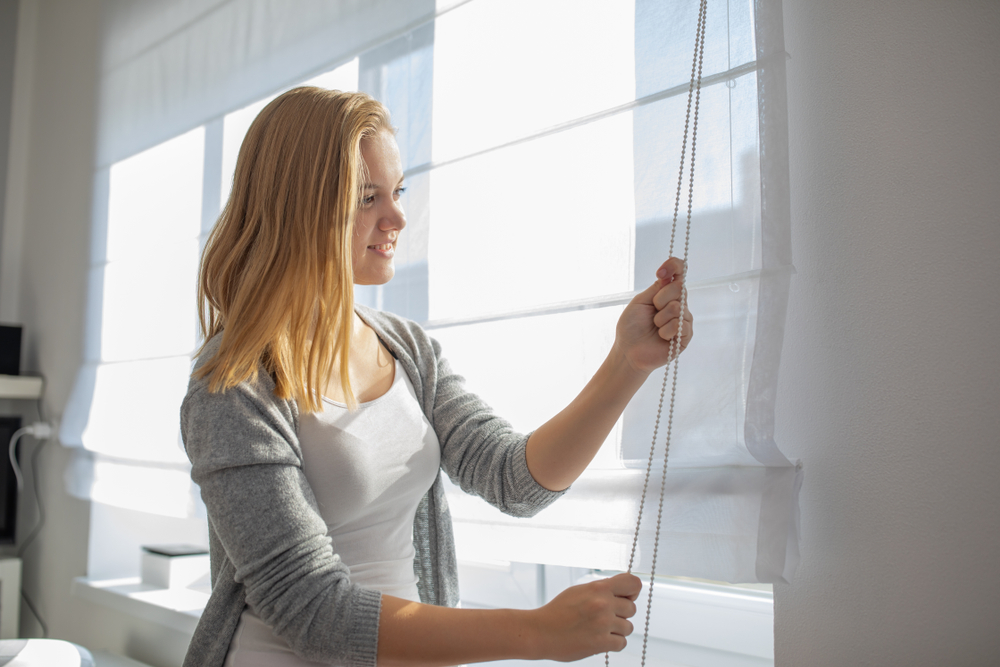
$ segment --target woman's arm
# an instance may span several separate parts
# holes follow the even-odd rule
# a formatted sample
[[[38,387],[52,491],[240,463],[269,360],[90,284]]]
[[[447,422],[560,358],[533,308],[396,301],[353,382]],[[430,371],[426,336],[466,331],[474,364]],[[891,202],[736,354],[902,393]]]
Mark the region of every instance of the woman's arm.
[[[384,667],[419,665],[434,667],[506,659],[545,659],[569,661],[608,651],[622,651],[634,626],[627,620],[636,613],[635,600],[641,588],[639,579],[629,574],[621,574],[611,578],[569,588],[543,607],[533,610],[491,609],[482,610],[449,608],[417,603],[384,595],[379,624],[378,665]]]
[[[672,257],[657,270],[657,281],[634,298],[626,308],[618,322],[615,341],[608,356],[590,381],[576,398],[562,411],[534,432],[528,440],[526,453],[528,468],[536,481],[549,490],[564,490],[575,481],[594,457],[630,400],[652,371],[668,362],[680,322],[683,262]],[[692,337],[692,316],[686,308],[680,350],[686,348]]]

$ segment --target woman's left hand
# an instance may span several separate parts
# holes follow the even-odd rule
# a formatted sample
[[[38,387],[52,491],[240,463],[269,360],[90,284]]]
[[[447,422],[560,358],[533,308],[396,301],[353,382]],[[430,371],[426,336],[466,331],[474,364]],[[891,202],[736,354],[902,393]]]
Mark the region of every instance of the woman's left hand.
[[[685,305],[679,349],[675,341],[680,325],[683,265],[683,261],[677,258],[669,258],[657,271],[657,281],[647,289],[635,296],[625,309],[617,323],[615,344],[635,370],[648,373],[672,360],[671,351],[675,356],[687,347],[693,337],[693,317]]]
[[[591,461],[622,414],[626,406],[652,371],[665,364],[688,345],[692,337],[692,316],[687,310],[681,320],[681,300],[683,292],[683,261],[672,257],[657,270],[658,281],[634,297],[624,310],[617,324],[615,342],[607,358],[577,397],[563,410],[533,432],[527,442],[526,459],[530,473],[539,484],[553,491],[565,490],[577,479]]]

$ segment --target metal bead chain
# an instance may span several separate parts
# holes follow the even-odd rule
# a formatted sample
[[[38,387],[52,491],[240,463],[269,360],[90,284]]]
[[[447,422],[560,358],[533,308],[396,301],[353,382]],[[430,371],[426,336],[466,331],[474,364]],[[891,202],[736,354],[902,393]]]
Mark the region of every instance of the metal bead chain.
[[[685,287],[681,293],[678,332],[671,341],[669,358],[673,361],[665,368],[650,450],[639,506],[638,515],[628,568],[631,573],[635,559],[645,503],[665,396],[665,392],[672,365],[673,372],[667,422],[660,490],[649,584],[641,660],[641,667],[645,666],[656,564],[657,560],[670,447],[675,404],[681,339],[683,334],[687,292]],[[688,205],[681,282],[685,285],[688,271],[687,257],[689,250],[693,205],[693,194],[697,129],[699,112],[705,32],[707,20],[707,0],[701,0],[700,4],[687,108],[669,250],[671,257],[673,252],[683,180],[689,125],[691,130],[691,156],[688,192]],[[694,98],[694,113],[692,124],[691,111],[692,93]],[[605,653],[605,666],[609,667],[609,654]]]
[[[705,12],[705,2],[701,3],[696,33],[695,54],[692,60],[692,66],[687,103],[683,137],[682,142],[676,195],[672,221],[672,225],[668,256],[672,256],[673,252],[682,187],[689,128],[690,124],[692,92],[696,82],[696,65],[698,61],[699,40],[703,32],[703,24]]]
[[[627,571],[631,573],[634,563],[635,556],[637,551],[637,545],[644,504],[646,496],[651,472],[657,437],[669,372],[669,365],[665,370],[661,387],[659,401],[654,426],[652,439],[639,506],[638,517]]]
[[[696,32],[695,52],[693,59],[684,135],[681,153],[681,165],[679,175],[668,255],[672,256],[680,201],[691,108],[691,99],[696,85],[700,96],[701,62],[700,55],[703,51],[704,41],[704,28],[707,0],[701,0],[701,4]],[[628,571],[631,572],[636,554],[638,537],[644,509],[644,504],[650,476],[669,372],[669,364],[664,372],[648,462],[639,507],[635,533],[630,558]],[[689,203],[685,249],[684,253],[686,274],[686,261],[691,221],[691,199],[689,195]],[[697,130],[697,115],[698,109],[697,104],[695,108],[694,128],[695,134]],[[683,325],[683,316],[681,316],[681,328]],[[692,143],[692,162],[694,154]],[[671,359],[674,352],[671,347]],[[684,303],[682,300],[682,315]]]

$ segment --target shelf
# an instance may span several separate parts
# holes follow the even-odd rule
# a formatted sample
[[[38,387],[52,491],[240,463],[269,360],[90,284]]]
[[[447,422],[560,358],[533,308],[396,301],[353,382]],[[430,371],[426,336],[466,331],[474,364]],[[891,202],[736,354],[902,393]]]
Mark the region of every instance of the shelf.
[[[24,376],[0,375],[0,399],[37,399],[41,397],[43,388],[43,381],[42,377]]]
[[[141,579],[137,577],[113,580],[95,580],[77,576],[72,583],[72,595],[94,603],[114,609],[124,614],[172,628],[186,634],[192,635],[210,595],[208,588],[198,589],[187,588],[163,589],[141,583]]]

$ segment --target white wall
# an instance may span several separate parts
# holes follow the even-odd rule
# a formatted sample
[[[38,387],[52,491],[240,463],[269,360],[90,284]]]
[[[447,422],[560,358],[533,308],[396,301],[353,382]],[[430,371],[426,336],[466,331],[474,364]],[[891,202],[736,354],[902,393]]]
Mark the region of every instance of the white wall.
[[[21,2],[14,72],[14,91],[8,183],[3,232],[3,262],[0,310],[6,320],[24,324],[23,372],[42,372],[48,378],[45,400],[47,417],[57,416],[66,400],[82,351],[81,340],[89,232],[90,175],[92,161],[96,68],[92,55],[97,47],[95,2],[36,3]],[[69,498],[62,491],[62,471],[65,454],[53,441],[40,453],[39,481],[47,517],[45,528],[24,555],[24,587],[53,632],[71,626],[73,609],[66,601],[70,578],[85,569],[88,505]],[[31,498],[34,486],[30,482],[21,504],[18,529],[21,536],[33,527],[38,516]],[[39,627],[22,604],[22,633],[38,636]],[[23,409],[27,419],[36,418],[29,406],[7,403],[5,410]],[[33,451],[29,439],[22,447],[22,456]]]
[[[1000,585],[994,569],[1000,560],[1000,402],[998,270],[995,254],[1000,248],[1000,102],[997,91],[1000,2],[784,0],[788,75],[795,267],[779,398],[778,439],[784,449],[807,464],[802,499],[802,563],[796,583],[776,587],[776,661],[779,666],[985,664],[1000,651],[995,631]],[[99,46],[98,0],[22,0],[22,11],[37,24],[25,34],[34,69],[19,61],[14,124],[25,149],[12,145],[11,179],[21,177],[24,186],[9,191],[4,228],[3,277],[19,261],[15,316],[27,329],[26,368],[49,376],[48,413],[61,413],[81,356]],[[66,453],[53,443],[43,450],[41,483],[49,516],[44,533],[26,557],[25,582],[54,635],[121,652],[162,667],[179,664],[186,640],[179,635],[69,597],[70,580],[86,571],[89,505],[67,497],[61,488]],[[6,240],[23,230],[22,250],[11,258]],[[11,301],[0,283],[0,312],[9,312]],[[37,626],[23,613],[22,633],[37,634]]]
[[[1000,661],[1000,481],[1000,191],[1000,3],[994,1],[784,0],[789,102],[791,185],[795,275],[782,362],[777,437],[785,451],[806,461],[802,493],[802,565],[794,584],[775,587],[776,665],[986,665]]]
[[[3,265],[0,269],[0,315],[5,319],[25,325],[24,372],[42,372],[47,378],[45,401],[46,417],[60,417],[83,355],[84,304],[89,257],[91,192],[94,158],[100,30],[99,0],[21,0],[18,33],[7,196],[3,222]],[[53,439],[40,453],[39,479],[46,516],[45,529],[24,555],[24,586],[49,627],[49,636],[75,640],[94,649],[108,648],[163,667],[180,665],[187,639],[175,632],[147,624],[69,596],[72,578],[86,574],[90,504],[65,495],[63,473],[69,456]],[[21,535],[31,529],[38,515],[30,498],[33,487],[30,475],[18,522]],[[25,605],[21,605],[21,636],[41,636],[41,629]],[[6,401],[2,412],[23,408],[27,418],[34,419],[33,408]]]

